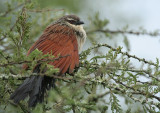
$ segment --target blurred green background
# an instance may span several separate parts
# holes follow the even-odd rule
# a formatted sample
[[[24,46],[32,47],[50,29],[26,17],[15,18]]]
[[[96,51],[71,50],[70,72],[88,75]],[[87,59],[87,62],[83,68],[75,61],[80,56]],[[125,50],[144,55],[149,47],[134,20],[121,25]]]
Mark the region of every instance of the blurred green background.
[[[83,50],[85,50],[91,46],[100,43],[106,43],[115,47],[122,46],[124,51],[127,51],[140,57],[145,58],[149,60],[155,61],[155,57],[160,58],[160,52],[158,52],[160,47],[159,40],[158,38],[154,38],[151,36],[144,36],[142,35],[138,36],[126,34],[113,34],[109,33],[91,32],[100,29],[123,30],[130,30],[145,31],[145,29],[151,31],[155,31],[156,29],[160,29],[160,22],[159,24],[160,16],[159,12],[160,8],[159,5],[160,1],[156,0],[152,1],[140,0],[129,1],[125,0],[121,1],[115,0],[32,0],[34,1],[26,0],[0,0],[0,27],[1,39],[4,41],[0,41],[0,50],[4,53],[4,57],[8,57],[8,54],[12,56],[11,60],[13,59],[18,61],[19,60],[24,59],[27,52],[30,47],[38,38],[42,33],[43,30],[57,19],[62,16],[68,14],[74,14],[79,16],[85,23],[84,27],[87,33],[87,40],[84,46]],[[23,28],[22,23],[26,24],[26,30],[23,38],[23,45],[19,42],[22,40],[18,37],[22,34],[16,30],[19,28]],[[118,96],[122,105],[124,110],[126,110],[129,108],[124,104],[125,100]],[[134,108],[132,110],[138,112],[137,108],[140,109],[139,104],[136,103],[129,107]],[[103,49],[95,51],[96,52],[92,54],[100,54],[104,53],[109,50]],[[14,67],[10,67],[11,69],[16,71],[15,75],[21,72],[21,67],[18,68]],[[14,109],[15,113],[19,111],[9,104],[10,109],[6,112],[13,112],[10,110]],[[0,72],[10,73],[9,68],[8,70],[2,69]],[[16,20],[24,14],[27,17],[23,16],[22,20]],[[6,107],[2,105],[0,111],[0,113],[6,111],[1,109],[2,108]],[[26,9],[23,11],[21,10],[26,3]],[[133,63],[138,66],[137,62],[135,60]],[[11,38],[2,39],[6,36]],[[1,62],[4,58],[0,58]],[[111,113],[110,109],[108,112]],[[106,96],[106,101],[108,98]],[[19,49],[17,50],[17,46]]]

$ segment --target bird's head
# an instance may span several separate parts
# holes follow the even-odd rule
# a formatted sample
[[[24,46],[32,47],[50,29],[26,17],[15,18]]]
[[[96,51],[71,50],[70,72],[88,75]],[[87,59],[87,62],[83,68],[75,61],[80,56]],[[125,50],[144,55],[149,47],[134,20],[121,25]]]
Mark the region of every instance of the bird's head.
[[[68,15],[64,16],[57,21],[59,23],[65,24],[71,27],[76,30],[79,30],[83,28],[83,26],[81,26],[85,23],[84,22],[80,20],[80,18],[75,15]]]

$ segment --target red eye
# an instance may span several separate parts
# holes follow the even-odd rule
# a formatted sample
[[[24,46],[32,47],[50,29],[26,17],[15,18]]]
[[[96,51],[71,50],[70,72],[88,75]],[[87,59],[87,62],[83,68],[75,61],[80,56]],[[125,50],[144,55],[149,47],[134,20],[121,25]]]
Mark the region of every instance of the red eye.
[[[69,23],[76,25],[76,21],[72,20],[69,20]]]

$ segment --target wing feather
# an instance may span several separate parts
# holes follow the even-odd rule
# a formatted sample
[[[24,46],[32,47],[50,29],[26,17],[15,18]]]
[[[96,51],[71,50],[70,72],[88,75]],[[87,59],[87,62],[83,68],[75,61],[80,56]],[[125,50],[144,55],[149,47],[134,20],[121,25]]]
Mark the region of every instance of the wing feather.
[[[72,73],[75,66],[75,57],[72,52],[72,58],[70,67],[69,72],[70,73]]]
[[[59,70],[63,73],[62,71],[64,70],[65,66],[68,66],[66,67],[68,70],[69,66],[70,65],[66,65],[71,63],[69,63],[70,57],[67,57],[63,63],[59,66],[61,70]]]
[[[72,60],[71,57],[67,57],[69,58],[67,59],[64,67],[63,68],[62,70],[61,68],[61,73],[64,73],[69,69],[71,60]]]

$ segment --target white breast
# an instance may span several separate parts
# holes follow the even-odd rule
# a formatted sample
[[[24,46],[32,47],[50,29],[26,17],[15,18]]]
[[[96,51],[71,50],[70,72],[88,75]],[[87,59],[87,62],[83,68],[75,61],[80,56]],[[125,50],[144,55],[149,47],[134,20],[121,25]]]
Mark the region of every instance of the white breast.
[[[77,35],[76,39],[77,38],[78,45],[78,49],[79,53],[81,52],[83,45],[85,42],[87,35],[86,37],[86,33],[85,30],[84,30],[82,25],[75,25],[68,23],[66,23],[70,26],[76,31],[80,33],[80,35],[75,34]]]

